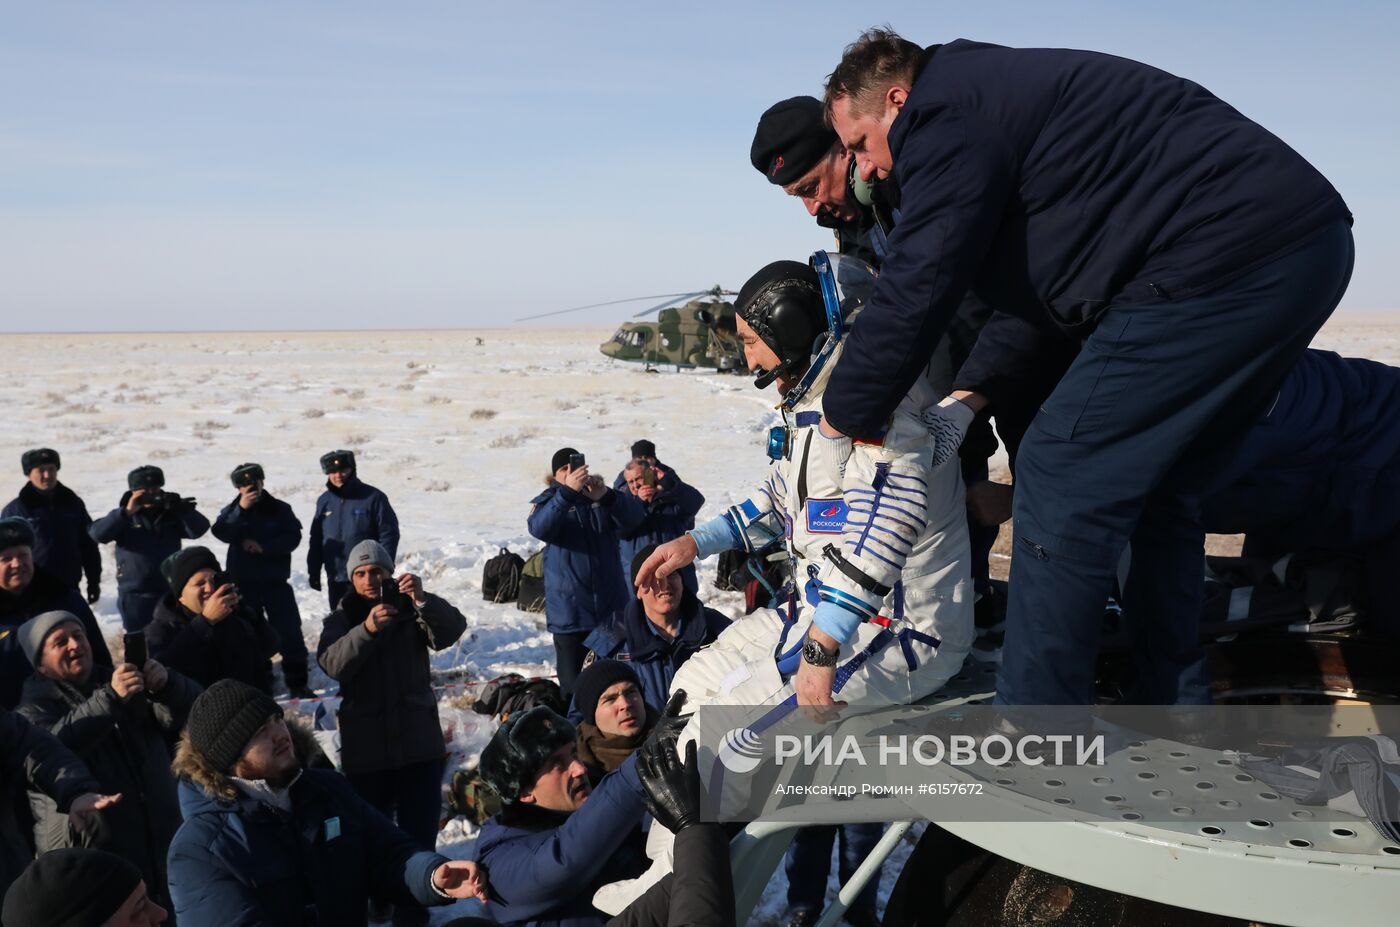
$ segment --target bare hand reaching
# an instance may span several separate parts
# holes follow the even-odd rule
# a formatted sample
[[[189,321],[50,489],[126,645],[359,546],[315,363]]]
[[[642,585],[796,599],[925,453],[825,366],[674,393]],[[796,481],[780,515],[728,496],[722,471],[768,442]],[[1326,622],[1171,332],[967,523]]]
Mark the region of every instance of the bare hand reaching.
[[[693,563],[698,555],[698,546],[692,535],[684,534],[677,538],[660,545],[643,564],[637,574],[636,585],[639,589],[664,579],[672,573]]]
[[[456,899],[476,898],[481,901],[487,901],[487,881],[485,869],[473,861],[453,860],[442,864],[432,874],[433,885],[445,894]]]

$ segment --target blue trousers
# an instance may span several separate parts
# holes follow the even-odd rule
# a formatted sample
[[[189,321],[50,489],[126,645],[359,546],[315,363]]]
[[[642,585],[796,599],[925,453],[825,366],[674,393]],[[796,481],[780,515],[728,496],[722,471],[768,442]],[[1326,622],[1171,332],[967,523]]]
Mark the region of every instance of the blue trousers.
[[[153,620],[155,608],[162,598],[162,594],[133,591],[118,590],[118,607],[124,631],[138,631],[143,629]]]
[[[308,656],[295,594],[288,583],[250,585],[239,584],[244,602],[256,612],[264,616],[278,638],[284,678],[289,688],[295,689],[306,686],[308,673]]]
[[[1268,405],[1293,364],[1338,303],[1349,281],[1354,253],[1349,225],[1338,221],[1284,255],[1209,293],[1151,303],[1110,306],[1032,423],[1019,449],[1014,509],[1015,545],[1009,588],[1006,636],[996,693],[999,704],[1082,704],[1091,703],[1104,600],[1111,594],[1120,557],[1131,543],[1131,568],[1123,591],[1137,678],[1131,701],[1142,704],[1200,703],[1208,700],[1203,652],[1198,641],[1204,535],[1197,504],[1209,478]]]
[[[787,898],[790,912],[800,910],[818,912],[824,908],[833,844],[840,837],[839,878],[843,884],[880,840],[885,828],[883,822],[810,827],[799,830],[787,852],[785,870],[789,885]],[[873,918],[875,914],[880,880],[878,872],[857,897],[850,910],[854,914],[868,913]]]
[[[370,773],[347,774],[348,781],[357,793],[391,820],[424,850],[435,850],[442,805],[442,781],[445,759],[435,759],[392,770]],[[428,910],[418,905],[395,904],[394,923],[397,927],[419,927],[429,922]]]

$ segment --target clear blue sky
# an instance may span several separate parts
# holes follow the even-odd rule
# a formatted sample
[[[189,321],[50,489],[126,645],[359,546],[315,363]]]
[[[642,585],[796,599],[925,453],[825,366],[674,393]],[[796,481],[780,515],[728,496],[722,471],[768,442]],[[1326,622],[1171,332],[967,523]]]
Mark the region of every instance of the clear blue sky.
[[[829,237],[747,164],[756,117],[780,97],[816,92],[846,43],[867,26],[885,21],[920,44],[964,37],[1013,45],[1091,48],[1136,58],[1199,81],[1292,144],[1334,181],[1356,214],[1358,264],[1344,308],[1396,309],[1400,304],[1390,273],[1400,259],[1400,54],[1400,4],[1288,2],[771,3],[165,2],[79,3],[4,3],[0,13],[0,330],[125,330],[496,326],[523,314],[623,296],[738,284],[761,264],[826,246]],[[618,311],[596,310],[567,318],[601,325]]]

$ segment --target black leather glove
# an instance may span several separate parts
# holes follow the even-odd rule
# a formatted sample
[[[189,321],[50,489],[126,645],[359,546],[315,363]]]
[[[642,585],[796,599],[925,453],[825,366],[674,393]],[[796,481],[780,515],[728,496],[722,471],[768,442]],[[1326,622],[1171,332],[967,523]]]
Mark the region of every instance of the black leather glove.
[[[666,740],[673,744],[689,722],[693,713],[681,713],[687,698],[686,690],[676,690],[670,697],[666,705],[662,716],[648,738],[648,742]]]
[[[87,590],[86,601],[88,605],[96,604],[100,597],[100,587],[98,582],[92,581],[87,584]]]
[[[308,575],[308,583],[310,588],[316,591],[322,591],[320,572],[319,571]]]
[[[700,822],[701,786],[697,764],[695,740],[688,743],[684,762],[677,756],[675,738],[648,739],[639,752],[636,769],[644,791],[647,808],[658,824],[677,834],[689,826]]]

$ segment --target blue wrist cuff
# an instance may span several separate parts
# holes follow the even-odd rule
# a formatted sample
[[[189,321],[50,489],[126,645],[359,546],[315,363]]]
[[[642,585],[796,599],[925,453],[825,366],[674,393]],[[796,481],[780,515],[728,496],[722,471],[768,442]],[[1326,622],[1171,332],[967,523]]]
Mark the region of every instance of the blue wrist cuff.
[[[721,515],[697,527],[689,532],[697,544],[699,558],[706,558],[727,550],[742,546],[742,541],[736,534],[733,524],[727,517]]]
[[[846,643],[852,638],[863,619],[862,615],[839,603],[824,599],[817,606],[813,615],[813,624],[822,631],[841,643]]]

